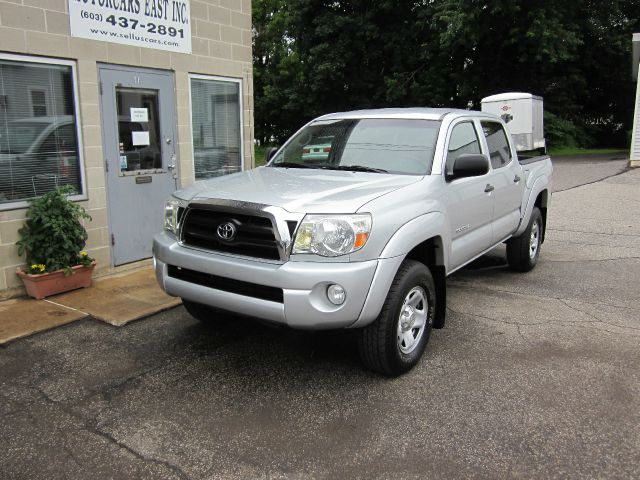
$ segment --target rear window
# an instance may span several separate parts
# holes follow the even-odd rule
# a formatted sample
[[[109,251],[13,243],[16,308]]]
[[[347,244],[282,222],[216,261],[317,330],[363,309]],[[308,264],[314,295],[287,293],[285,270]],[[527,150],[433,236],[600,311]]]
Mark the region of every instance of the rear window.
[[[487,121],[482,121],[481,124],[488,146],[491,164],[493,169],[498,169],[510,163],[513,158],[505,130],[500,123]]]

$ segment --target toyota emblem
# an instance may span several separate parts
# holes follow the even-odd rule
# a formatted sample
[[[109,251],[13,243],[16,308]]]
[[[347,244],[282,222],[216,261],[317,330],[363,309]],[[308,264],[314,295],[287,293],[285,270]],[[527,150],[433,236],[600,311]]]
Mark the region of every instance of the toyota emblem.
[[[219,238],[225,241],[232,241],[235,236],[237,232],[237,227],[231,222],[225,222],[227,223],[220,224],[217,229],[217,234]]]

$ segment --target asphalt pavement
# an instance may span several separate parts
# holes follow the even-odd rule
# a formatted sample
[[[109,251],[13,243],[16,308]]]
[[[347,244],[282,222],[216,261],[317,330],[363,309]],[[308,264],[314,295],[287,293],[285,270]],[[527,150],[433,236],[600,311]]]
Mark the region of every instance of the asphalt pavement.
[[[640,169],[625,172],[616,161],[557,160],[555,185],[546,240],[537,269],[524,275],[508,271],[500,248],[449,278],[448,318],[446,328],[434,332],[420,365],[399,379],[387,379],[362,369],[349,332],[303,333],[238,321],[210,329],[194,321],[181,306],[119,328],[94,320],[84,320],[0,346],[0,478],[229,479],[386,478],[640,478]]]

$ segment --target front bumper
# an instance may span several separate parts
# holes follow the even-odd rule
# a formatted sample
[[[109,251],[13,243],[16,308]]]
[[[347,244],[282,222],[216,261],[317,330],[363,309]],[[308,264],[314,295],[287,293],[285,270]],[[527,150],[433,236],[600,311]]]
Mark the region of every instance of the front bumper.
[[[155,236],[153,246],[156,276],[161,287],[169,294],[214,307],[247,315],[302,329],[326,329],[348,327],[361,317],[378,265],[385,260],[373,260],[361,262],[312,262],[290,261],[280,264],[223,255],[182,246],[170,234],[162,233]],[[230,292],[179,279],[169,275],[169,265],[237,281],[282,289],[282,303]],[[339,284],[346,290],[346,300],[341,306],[333,305],[326,297],[326,288],[333,283]]]

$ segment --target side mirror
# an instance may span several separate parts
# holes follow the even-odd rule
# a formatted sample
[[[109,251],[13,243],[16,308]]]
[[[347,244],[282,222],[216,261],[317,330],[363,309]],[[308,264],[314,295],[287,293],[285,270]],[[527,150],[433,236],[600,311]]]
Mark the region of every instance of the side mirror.
[[[277,151],[279,149],[276,147],[270,147],[265,150],[265,163],[269,163],[269,162],[273,157]]]
[[[453,166],[452,173],[448,175],[448,179],[451,180],[461,178],[480,176],[485,175],[489,170],[489,162],[487,157],[482,154],[463,154],[456,158]]]

